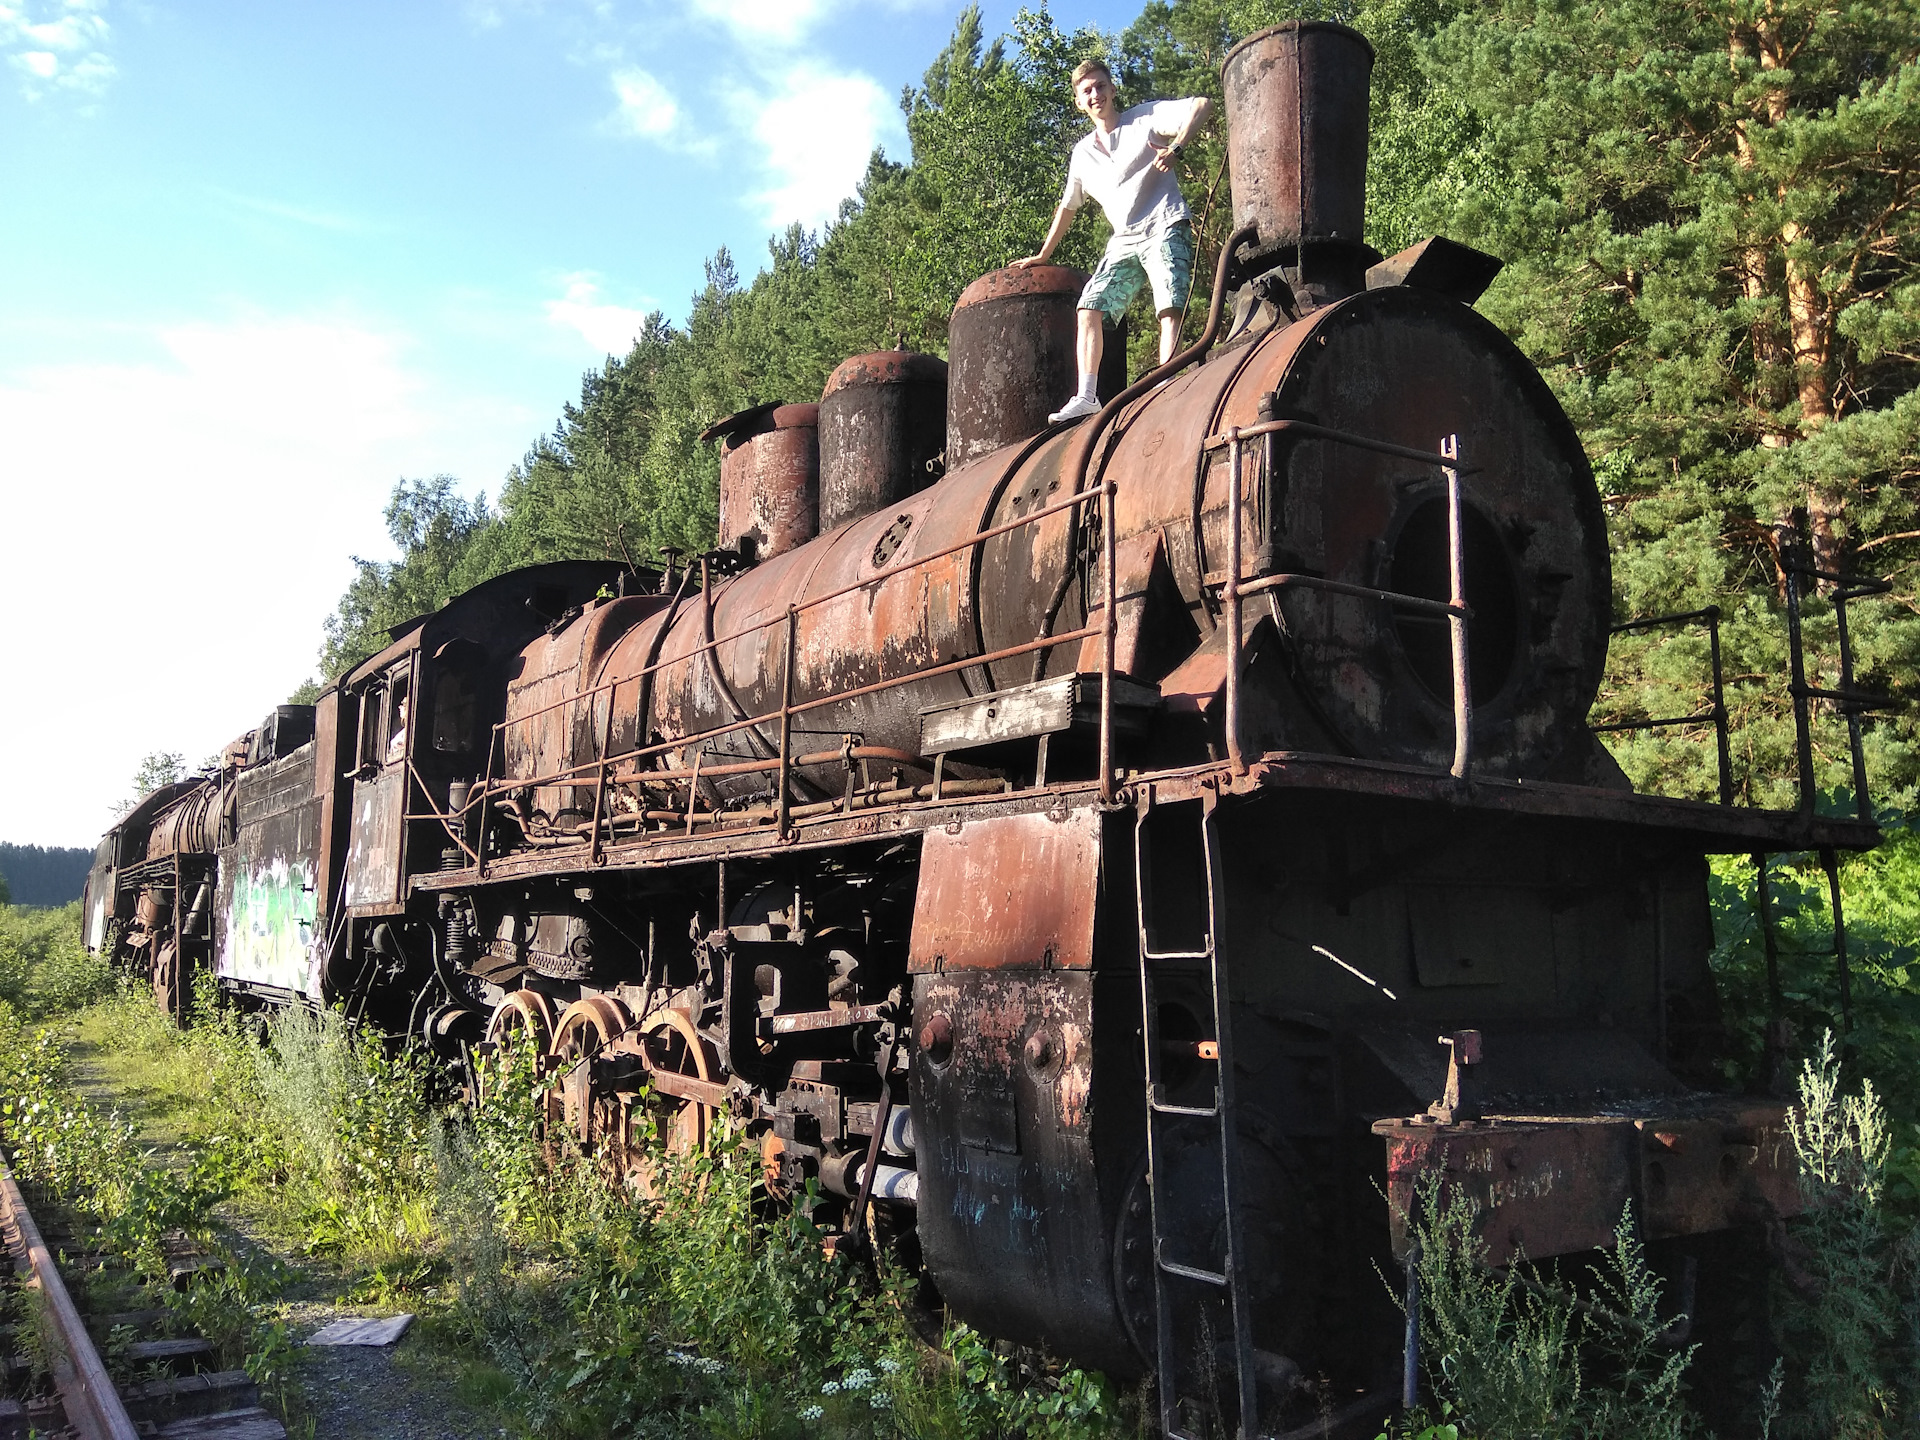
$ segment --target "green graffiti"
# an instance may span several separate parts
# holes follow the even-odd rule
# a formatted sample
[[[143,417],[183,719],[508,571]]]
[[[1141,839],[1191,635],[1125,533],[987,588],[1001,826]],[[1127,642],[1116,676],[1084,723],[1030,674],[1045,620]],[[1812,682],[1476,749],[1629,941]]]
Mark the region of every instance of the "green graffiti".
[[[310,862],[277,859],[235,875],[227,921],[226,943],[218,969],[222,977],[298,990],[310,989],[311,950],[316,920],[316,894]]]

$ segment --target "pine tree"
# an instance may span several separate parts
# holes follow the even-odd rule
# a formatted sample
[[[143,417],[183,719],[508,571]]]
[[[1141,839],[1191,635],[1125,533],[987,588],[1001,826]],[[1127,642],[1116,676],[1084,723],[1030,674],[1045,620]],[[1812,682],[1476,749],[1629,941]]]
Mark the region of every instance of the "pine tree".
[[[1544,369],[1593,454],[1615,525],[1616,609],[1624,618],[1717,604],[1724,610],[1744,785],[1753,798],[1784,799],[1790,771],[1778,526],[1803,510],[1818,567],[1831,573],[1868,565],[1895,578],[1896,595],[1852,609],[1864,688],[1909,688],[1920,649],[1912,570],[1920,555],[1920,397],[1920,218],[1912,193],[1920,172],[1920,11],[1911,3],[1751,0],[1709,5],[1683,0],[1497,0],[1449,24],[1418,49],[1429,87],[1448,92],[1472,122],[1468,149],[1497,181],[1415,207],[1428,227],[1506,257],[1509,269],[1482,303]],[[1608,713],[1674,715],[1699,706],[1705,656],[1698,638],[1648,636],[1618,641]],[[1668,732],[1624,745],[1621,754],[1643,784],[1711,793],[1704,735]],[[1880,783],[1910,790],[1918,775],[1911,720],[1874,726],[1871,758]],[[1817,735],[1824,783],[1845,780],[1842,730],[1828,714]],[[1832,619],[1817,606],[1808,633],[1832,685]]]

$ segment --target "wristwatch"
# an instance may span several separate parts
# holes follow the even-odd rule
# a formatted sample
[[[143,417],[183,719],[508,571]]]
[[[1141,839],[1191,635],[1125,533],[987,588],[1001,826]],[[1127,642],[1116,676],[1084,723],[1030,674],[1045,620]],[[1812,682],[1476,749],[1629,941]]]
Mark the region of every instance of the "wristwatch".
[[[1184,154],[1185,147],[1182,142],[1176,141],[1169,148],[1167,153],[1172,157],[1177,159]]]

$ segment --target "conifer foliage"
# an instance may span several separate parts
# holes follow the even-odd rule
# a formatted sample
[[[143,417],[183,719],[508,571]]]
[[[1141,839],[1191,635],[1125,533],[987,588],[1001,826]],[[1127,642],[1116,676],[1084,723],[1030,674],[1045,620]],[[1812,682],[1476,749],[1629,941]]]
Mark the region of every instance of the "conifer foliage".
[[[1920,636],[1912,611],[1920,470],[1920,210],[1920,13],[1912,5],[1811,0],[1607,0],[1495,0],[1461,13],[1419,46],[1428,81],[1447,85],[1465,111],[1483,185],[1415,208],[1429,227],[1502,255],[1510,267],[1481,307],[1518,339],[1555,386],[1592,454],[1615,525],[1616,608],[1622,619],[1718,604],[1727,612],[1742,778],[1755,799],[1780,800],[1789,757],[1778,528],[1801,511],[1819,570],[1873,569],[1896,579],[1896,594],[1853,611],[1865,687],[1896,690],[1910,683]],[[1705,662],[1699,641],[1655,636],[1617,643],[1610,713],[1675,715],[1698,703]],[[1698,735],[1628,745],[1635,777],[1703,795],[1712,791]],[[1910,722],[1877,725],[1872,756],[1881,781],[1909,788],[1916,777]],[[1841,730],[1829,722],[1820,733],[1825,783],[1841,781]],[[1830,657],[1818,680],[1832,686],[1833,621],[1817,607],[1809,639]]]
[[[812,399],[844,356],[901,344],[942,354],[950,305],[971,279],[1037,247],[1058,196],[1067,150],[1082,126],[1067,93],[1072,64],[1096,51],[1114,61],[1124,100],[1219,92],[1219,65],[1237,39],[1289,17],[1351,23],[1375,44],[1368,238],[1385,254],[1437,233],[1496,253],[1508,268],[1478,305],[1539,364],[1583,435],[1613,521],[1616,618],[1721,608],[1738,785],[1747,800],[1780,804],[1793,783],[1779,526],[1801,522],[1820,570],[1888,575],[1895,592],[1850,608],[1861,690],[1910,692],[1920,649],[1914,573],[1920,557],[1920,121],[1920,5],[1896,0],[1151,0],[1121,35],[1063,32],[1043,10],[1018,14],[1011,35],[989,42],[974,7],[902,102],[913,147],[910,164],[875,154],[858,192],[820,233],[789,228],[750,281],[721,249],[682,328],[655,314],[628,355],[610,358],[508,477],[492,511],[438,481],[402,483],[389,516],[406,557],[396,566],[365,565],[328,630],[325,676],[378,648],[386,627],[512,565],[577,556],[636,558],[711,545],[717,517],[717,455],[696,437],[712,420],[753,403]],[[1667,718],[1705,709],[1708,649],[1697,626],[1618,636],[1599,719]],[[1717,790],[1710,732],[1698,725],[1627,737],[1614,747],[1639,785],[1707,798]],[[1200,223],[1192,327],[1231,215],[1219,121],[1182,161],[1182,181]],[[1911,803],[1920,769],[1914,719],[1893,714],[1869,723],[1869,764],[1881,795]],[[1837,683],[1834,615],[1816,593],[1806,623],[1815,684]],[[1845,729],[1830,708],[1815,717],[1822,786],[1847,784]],[[1083,217],[1060,258],[1090,265],[1107,231]],[[1136,371],[1153,330],[1143,309],[1133,327]]]

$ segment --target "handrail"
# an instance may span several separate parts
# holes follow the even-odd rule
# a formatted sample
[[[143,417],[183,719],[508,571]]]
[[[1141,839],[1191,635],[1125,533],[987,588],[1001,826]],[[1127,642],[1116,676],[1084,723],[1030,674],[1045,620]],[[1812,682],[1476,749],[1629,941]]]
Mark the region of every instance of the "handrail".
[[[791,755],[792,722],[795,715],[904,684],[1103,634],[1101,747],[1104,787],[1110,791],[1112,724],[1110,701],[1115,626],[1110,602],[1100,628],[1088,627],[913,672],[796,703],[797,627],[800,612],[860,591],[1080,505],[1089,495],[1110,496],[1113,486],[1104,484],[981,531],[880,574],[788,606],[784,613],[716,638],[709,633],[690,654],[651,661],[641,669],[492,724],[486,773],[476,798],[483,808],[497,794],[516,789],[583,783],[587,772],[593,771],[594,796],[591,829],[591,864],[605,863],[599,840],[610,762],[635,760],[747,729],[758,736],[762,723],[779,720],[780,742],[774,764],[750,768],[779,770],[775,809],[781,835],[790,833],[790,773],[797,767]],[[620,685],[645,681],[670,665],[694,663],[703,654],[714,668],[739,718],[731,723],[609,756],[614,716],[613,693]],[[493,782],[494,749],[511,729],[563,708],[585,704],[595,711],[601,695],[608,695],[604,727],[594,715],[596,754],[593,761],[569,765],[549,775],[513,779],[496,789]],[[718,671],[717,648],[784,622],[787,628],[780,709],[755,716],[748,715]],[[1107,551],[1113,551],[1111,504],[1103,506]],[[616,783],[644,782],[648,772],[635,770],[614,778]],[[704,774],[750,773],[747,767],[709,766]],[[478,850],[468,852],[484,874],[485,827]],[[711,579],[702,567],[709,627],[712,601]],[[693,776],[703,773],[698,761],[705,744],[697,743]],[[1109,562],[1105,589],[1111,603],[1113,580]],[[689,824],[695,801],[689,796]]]
[[[1241,601],[1248,595],[1288,588],[1304,588],[1379,601],[1447,616],[1450,627],[1454,748],[1450,774],[1464,786],[1471,779],[1471,699],[1466,626],[1473,613],[1465,600],[1461,475],[1474,472],[1458,464],[1458,436],[1446,436],[1439,453],[1429,454],[1318,426],[1309,427],[1321,437],[1441,465],[1448,485],[1450,601],[1445,602],[1296,573],[1267,575],[1242,583],[1243,449],[1246,441],[1287,428],[1301,428],[1301,422],[1278,420],[1230,430],[1205,442],[1212,449],[1217,438],[1228,450],[1228,563],[1222,594],[1228,635],[1224,726],[1228,756],[1236,775],[1248,772],[1239,737],[1242,632]]]
[[[1620,634],[1701,620],[1708,624],[1713,699],[1707,710],[1691,715],[1589,724],[1588,729],[1594,733],[1653,730],[1678,725],[1710,721],[1715,724],[1720,804],[1733,805],[1729,725],[1724,699],[1724,684],[1719,629],[1722,612],[1718,606],[1708,606],[1701,609],[1635,619],[1610,626],[1609,634]]]
[[[1312,438],[1319,438],[1444,468],[1453,468],[1463,475],[1481,473],[1483,467],[1456,465],[1457,457],[1450,457],[1442,452],[1425,452],[1311,422],[1286,417],[1235,428],[1242,442],[1270,434],[1293,433]],[[1232,443],[1233,430],[1207,437],[1202,443],[1206,450],[1220,449]]]
[[[1883,579],[1823,570],[1805,554],[1797,522],[1777,527],[1776,535],[1788,620],[1790,656],[1790,694],[1793,702],[1801,814],[1812,816],[1818,793],[1812,753],[1810,699],[1832,700],[1846,719],[1854,783],[1856,815],[1865,823],[1873,820],[1860,718],[1864,712],[1903,708],[1901,699],[1856,691],[1853,679],[1853,654],[1846,610],[1848,601],[1892,592],[1892,583]],[[1801,621],[1802,580],[1831,584],[1839,652],[1840,684],[1836,689],[1807,684]]]

